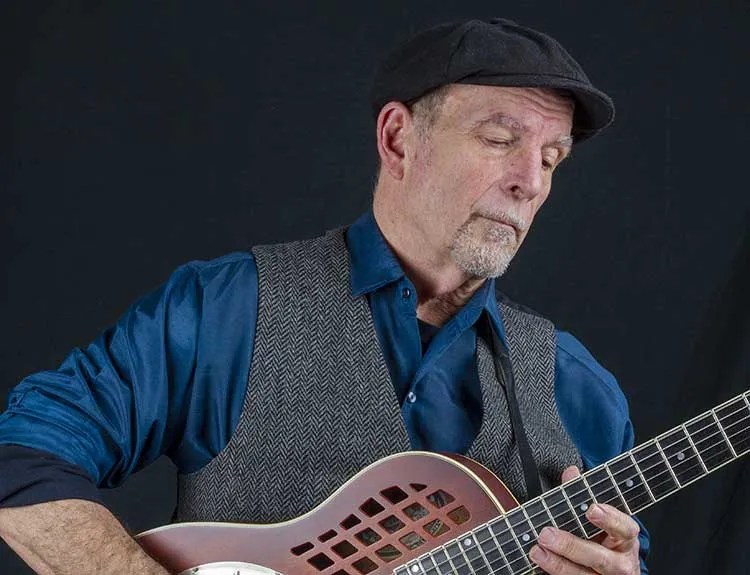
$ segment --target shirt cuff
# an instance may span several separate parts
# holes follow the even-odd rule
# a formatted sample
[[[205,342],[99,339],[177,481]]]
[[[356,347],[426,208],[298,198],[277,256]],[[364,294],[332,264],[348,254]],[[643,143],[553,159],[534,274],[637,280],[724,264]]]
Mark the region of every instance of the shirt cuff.
[[[64,499],[82,499],[105,505],[95,484],[83,469],[44,451],[13,445],[0,445],[0,508],[24,506]]]

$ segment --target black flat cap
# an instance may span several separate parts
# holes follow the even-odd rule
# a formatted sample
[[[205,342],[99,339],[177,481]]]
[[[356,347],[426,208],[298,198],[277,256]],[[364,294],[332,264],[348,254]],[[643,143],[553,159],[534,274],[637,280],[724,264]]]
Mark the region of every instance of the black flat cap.
[[[384,105],[390,101],[410,102],[443,85],[454,83],[517,87],[540,87],[566,90],[572,95],[576,103],[573,121],[573,132],[576,142],[591,137],[608,125],[614,117],[614,106],[610,97],[594,87],[579,65],[557,41],[547,35],[505,19],[496,18],[488,21],[478,20],[445,23],[419,33],[393,50],[380,65],[374,78],[371,95],[372,112],[376,118]]]

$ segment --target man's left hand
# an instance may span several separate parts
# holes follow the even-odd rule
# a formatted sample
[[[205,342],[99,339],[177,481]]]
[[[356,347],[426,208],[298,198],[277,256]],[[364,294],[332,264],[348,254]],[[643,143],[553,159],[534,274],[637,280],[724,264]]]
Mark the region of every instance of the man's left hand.
[[[564,531],[546,526],[539,535],[538,543],[530,551],[530,558],[550,575],[640,575],[639,548],[639,526],[631,517],[607,504],[594,504],[588,510],[585,515],[590,522],[603,530],[603,538],[598,542],[582,539]],[[575,467],[569,467],[563,472],[562,481],[566,482],[580,475],[579,470]]]

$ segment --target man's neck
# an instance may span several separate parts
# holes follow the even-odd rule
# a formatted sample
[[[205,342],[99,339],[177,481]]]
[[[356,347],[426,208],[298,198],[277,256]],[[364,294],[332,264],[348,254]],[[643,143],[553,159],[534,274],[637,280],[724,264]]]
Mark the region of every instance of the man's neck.
[[[430,253],[423,244],[402,231],[396,220],[392,218],[375,204],[373,210],[377,224],[386,241],[398,260],[406,276],[411,280],[417,292],[417,317],[433,325],[442,326],[462,308],[487,279],[470,276],[458,268],[449,256],[440,257]]]

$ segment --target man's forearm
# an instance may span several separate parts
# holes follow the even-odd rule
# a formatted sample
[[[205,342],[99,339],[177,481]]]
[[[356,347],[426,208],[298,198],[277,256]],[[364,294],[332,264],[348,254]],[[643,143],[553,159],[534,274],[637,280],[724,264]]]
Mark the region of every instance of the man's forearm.
[[[110,573],[126,574],[167,575],[167,571],[147,555],[110,512],[103,506],[93,502],[69,499],[21,507],[0,509],[0,536],[29,566],[42,575],[80,575]]]

